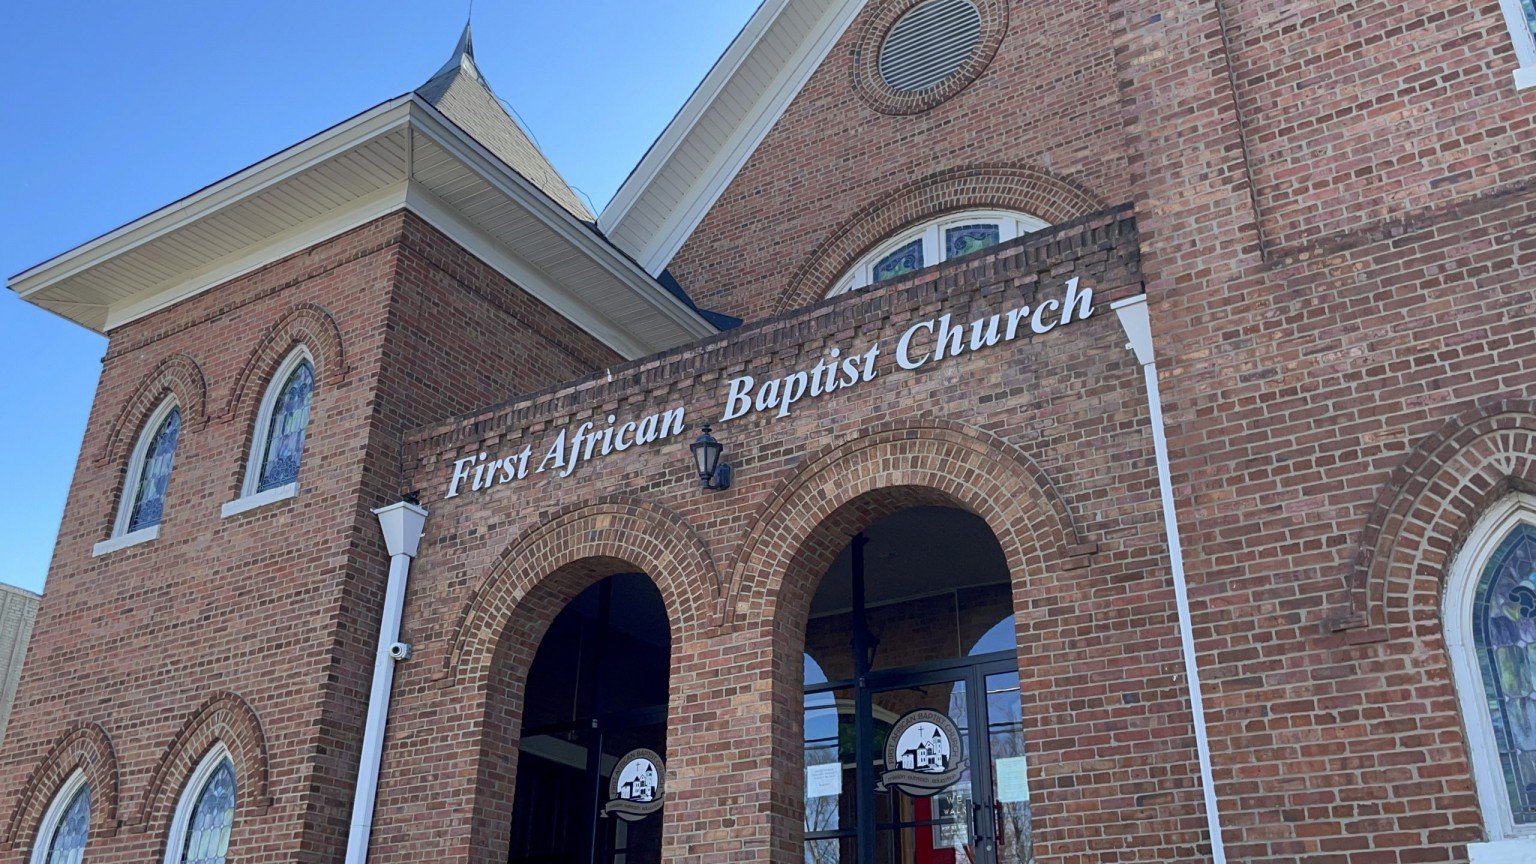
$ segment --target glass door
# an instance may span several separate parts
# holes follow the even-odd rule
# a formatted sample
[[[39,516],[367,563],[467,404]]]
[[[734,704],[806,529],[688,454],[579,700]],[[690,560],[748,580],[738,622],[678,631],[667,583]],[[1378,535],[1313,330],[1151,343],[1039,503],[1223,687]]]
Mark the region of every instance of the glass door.
[[[1011,655],[975,659],[926,668],[877,672],[847,687],[838,682],[808,690],[805,707],[806,821],[805,864],[1031,864],[1029,813],[1016,660]]]
[[[988,821],[976,817],[985,805],[985,742],[974,734],[986,725],[972,722],[985,716],[976,710],[974,681],[969,669],[953,669],[919,673],[872,674],[864,694],[871,714],[893,718],[880,746],[870,746],[865,798],[873,805],[867,836],[872,835],[873,862],[886,864],[991,864]]]

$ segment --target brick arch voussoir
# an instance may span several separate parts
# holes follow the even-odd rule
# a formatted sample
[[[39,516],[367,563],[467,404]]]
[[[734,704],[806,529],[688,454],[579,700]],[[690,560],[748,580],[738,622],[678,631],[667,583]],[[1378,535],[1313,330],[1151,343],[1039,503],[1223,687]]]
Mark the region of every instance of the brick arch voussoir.
[[[1499,398],[1473,406],[1415,447],[1385,482],[1361,533],[1361,540],[1344,573],[1347,599],[1328,622],[1333,630],[1377,629],[1407,625],[1427,615],[1438,616],[1438,595],[1451,559],[1481,515],[1497,501],[1516,491],[1536,492],[1536,400]]]
[[[244,418],[255,413],[270,378],[294,349],[301,345],[307,348],[314,360],[316,380],[324,385],[334,386],[344,380],[348,372],[341,331],[333,316],[323,307],[310,303],[303,303],[292,308],[262,335],[255,350],[242,369],[231,389],[224,412],[225,419]]]
[[[1033,166],[1009,165],[984,165],[945,170],[911,182],[857,211],[828,234],[828,238],[810,254],[779,299],[777,312],[790,310],[818,301],[855,262],[877,244],[910,225],[956,211],[983,208],[1004,209],[1030,213],[1051,224],[1064,223],[1105,209],[1102,201],[1077,183]]]
[[[183,786],[200,761],[216,743],[222,743],[230,753],[237,776],[237,809],[260,814],[270,805],[268,745],[258,715],[244,699],[234,693],[220,693],[210,698],[188,717],[164,753],[146,789],[134,825],[141,830],[152,825],[168,825]]]
[[[713,622],[720,600],[720,576],[706,544],[680,515],[662,505],[626,496],[616,496],[591,504],[573,506],[540,523],[512,544],[465,605],[448,659],[447,675],[460,682],[488,680],[508,628],[536,588],[553,575],[588,561],[617,561],[649,575],[661,593],[675,635]]]
[[[954,422],[928,421],[920,423],[891,422],[865,431],[858,436],[820,451],[779,487],[755,517],[726,584],[721,626],[741,626],[751,617],[776,621],[777,597],[807,542],[819,542],[816,533],[847,506],[874,493],[900,487],[918,491],[903,501],[875,505],[878,510],[851,517],[864,522],[922,502],[964,507],[984,519],[998,538],[1011,570],[1019,572],[1045,560],[1065,561],[1091,553],[1066,504],[1047,474],[1020,449],[986,432]],[[864,528],[850,522],[843,534]]]
[[[114,417],[109,427],[106,444],[98,453],[96,459],[98,464],[124,464],[143,426],[167,396],[174,396],[182,412],[183,430],[200,428],[207,423],[205,378],[197,362],[188,355],[177,353],[166,358],[146,376]]]
[[[77,769],[84,770],[91,796],[90,837],[112,837],[118,830],[119,779],[117,757],[108,735],[98,723],[79,723],[64,733],[23,785],[3,838],[5,846],[15,849],[26,845],[39,829],[44,815],[58,790]]]

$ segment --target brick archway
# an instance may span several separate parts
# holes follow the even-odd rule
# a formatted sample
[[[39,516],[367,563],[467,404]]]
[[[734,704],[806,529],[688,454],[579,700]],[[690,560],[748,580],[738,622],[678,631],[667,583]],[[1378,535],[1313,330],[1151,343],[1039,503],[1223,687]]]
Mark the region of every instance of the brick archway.
[[[680,516],[662,506],[625,496],[567,510],[533,529],[510,548],[466,606],[447,660],[446,679],[462,689],[479,732],[467,860],[498,864],[506,860],[516,785],[516,770],[526,676],[545,633],[559,612],[584,589],[609,575],[639,571],[650,577],[663,597],[672,633],[671,677],[676,680],[684,645],[712,623],[719,600],[719,578],[707,547]],[[675,718],[678,700],[675,691],[667,718],[669,743],[680,735]]]
[[[84,771],[91,797],[89,838],[96,839],[115,836],[118,830],[119,779],[116,753],[105,730],[96,723],[82,723],[74,726],[61,737],[22,787],[4,838],[5,845],[16,850],[30,849],[45,813],[59,790],[76,770]]]
[[[255,413],[272,375],[295,348],[301,345],[307,348],[314,360],[316,381],[332,387],[344,380],[347,371],[344,348],[339,327],[329,312],[318,305],[305,303],[292,308],[260,337],[257,349],[246,362],[233,385],[224,410],[224,420],[236,419],[244,421]]]
[[[793,277],[778,302],[775,312],[786,312],[821,300],[839,277],[875,245],[908,226],[952,212],[971,209],[1004,209],[1029,213],[1055,226],[1105,209],[1103,203],[1079,185],[1034,166],[983,165],[942,171],[909,183],[856,212],[831,232]]]
[[[1002,545],[1011,573],[1031,572],[1048,562],[1075,570],[1092,550],[1080,535],[1068,508],[1044,472],[1021,451],[985,432],[954,423],[931,422],[920,424],[889,423],[820,453],[784,483],[754,521],[727,585],[722,624],[784,620],[785,590],[789,590],[790,614],[799,611],[796,602],[808,609],[809,593],[791,580],[794,575],[818,577],[851,535],[886,514],[921,504],[942,504],[972,511],[987,522]],[[840,510],[863,495],[885,489],[901,490],[845,512]]]
[[[818,455],[781,486],[756,518],[728,583],[723,622],[740,630],[769,655],[771,685],[760,702],[771,715],[771,734],[755,744],[767,769],[758,776],[756,818],[767,822],[767,841],[783,861],[799,860],[802,817],[795,804],[801,788],[801,662],[807,616],[819,580],[851,536],[891,513],[925,504],[961,508],[982,517],[998,540],[1013,580],[1014,608],[1061,590],[1051,579],[1029,577],[1048,573],[1062,579],[1087,566],[1096,547],[1082,537],[1067,506],[1043,470],[1018,449],[979,429],[943,422],[884,424]]]
[[[221,743],[228,749],[236,772],[238,797],[236,819],[236,832],[253,817],[261,816],[270,804],[268,785],[268,754],[265,736],[256,713],[244,699],[232,693],[221,693],[211,698],[190,716],[168,748],[145,791],[135,824],[136,830],[167,829],[181,790],[200,761],[216,743]]]
[[[1333,630],[1363,629],[1363,641],[1386,639],[1396,629],[1439,620],[1439,597],[1447,567],[1482,513],[1512,491],[1536,492],[1536,400],[1499,399],[1478,404],[1417,446],[1386,482],[1373,508],[1346,576],[1347,604],[1330,619]]]
[[[174,396],[182,412],[184,429],[197,429],[206,423],[206,388],[204,376],[197,362],[187,355],[178,353],[165,358],[142,382],[115,416],[109,428],[106,445],[95,456],[98,463],[126,465],[129,453],[138,439],[143,424],[167,396]]]

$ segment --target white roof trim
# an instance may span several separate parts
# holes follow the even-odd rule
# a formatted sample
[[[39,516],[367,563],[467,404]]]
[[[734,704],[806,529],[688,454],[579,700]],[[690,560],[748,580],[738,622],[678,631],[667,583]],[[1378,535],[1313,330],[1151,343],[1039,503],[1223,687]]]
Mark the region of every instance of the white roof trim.
[[[437,123],[433,124],[417,124],[414,129],[477,168],[501,191],[586,253],[609,272],[632,289],[656,298],[659,309],[699,339],[719,331],[697,312],[657,283],[652,276],[596,232],[593,227],[559,205],[529,180],[513,171],[419,96],[413,96],[416,105]]]
[[[182,199],[16,275],[9,280],[9,286],[24,298],[44,287],[153,240],[225,206],[356,147],[407,122],[408,95],[381,104]]]
[[[812,31],[814,38],[804,40],[759,99],[693,183],[658,232],[632,253],[649,273],[659,275],[710,210],[815,71],[819,68],[864,4],[864,0],[829,0],[826,10]],[[699,122],[793,0],[766,0],[644,157],[598,218],[598,228],[611,236],[694,131]]]
[[[406,208],[417,213],[524,289],[629,360],[719,332],[701,314],[667,290],[598,233],[488,151],[418,95],[410,94],[383,104],[177,202],[19,274],[8,284],[23,298],[105,333],[387,214]],[[221,255],[213,249],[194,267],[113,297],[71,278],[117,260],[121,256],[270,190],[293,192],[284,182],[391,134],[403,135],[405,162],[395,169],[397,180],[345,203],[327,205],[321,214]],[[430,141],[543,227],[547,237],[566,244],[596,268],[592,276],[567,285],[546,274],[509,241],[495,239],[474,220],[438,199],[425,183],[409,175],[414,136]],[[100,298],[99,304],[69,299],[72,291],[85,300]],[[640,318],[629,317],[635,309],[644,310]]]
[[[105,331],[110,331],[166,308],[277,261],[338,236],[403,207],[405,203],[406,184],[402,182],[350,203],[325,216],[283,232],[266,242],[252,247],[244,254],[230,260],[218,262],[158,291],[108,307]]]

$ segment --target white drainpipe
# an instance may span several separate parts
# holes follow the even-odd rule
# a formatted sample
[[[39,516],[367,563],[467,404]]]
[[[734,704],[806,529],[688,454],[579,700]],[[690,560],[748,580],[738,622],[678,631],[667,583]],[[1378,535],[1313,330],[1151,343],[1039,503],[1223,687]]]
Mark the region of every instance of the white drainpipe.
[[[398,641],[411,561],[416,557],[428,511],[417,505],[402,501],[373,511],[379,520],[391,561],[374,671],[345,862],[349,864],[365,864],[368,855],[373,816],[393,681],[395,664],[410,657],[412,647]]]
[[[1147,389],[1150,417],[1161,496],[1162,511],[1170,556],[1184,666],[1188,684],[1208,828],[1211,839],[1213,861],[1219,864],[1226,862],[1214,781],[1200,679],[1192,631],[1192,621],[1172,481],[1148,308],[1144,294],[1116,301],[1111,305],[1130,341],[1127,347],[1133,351],[1143,370]]]

